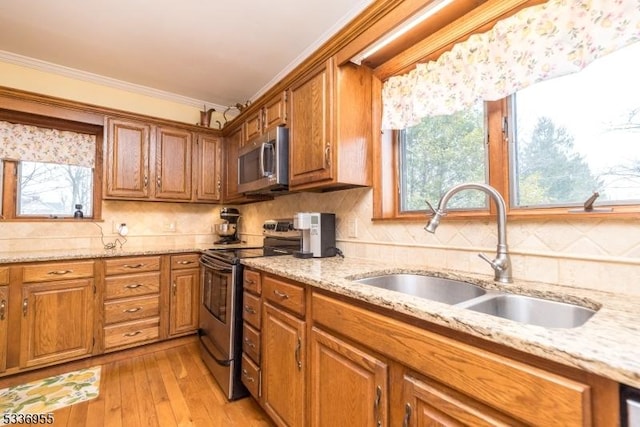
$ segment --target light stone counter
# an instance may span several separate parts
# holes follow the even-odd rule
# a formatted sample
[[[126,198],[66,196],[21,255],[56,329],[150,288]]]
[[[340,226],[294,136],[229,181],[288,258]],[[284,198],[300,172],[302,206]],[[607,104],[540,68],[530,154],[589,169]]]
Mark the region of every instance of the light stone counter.
[[[121,249],[110,250],[98,249],[54,250],[38,250],[19,252],[4,252],[0,251],[0,265],[5,264],[29,262],[50,261],[59,261],[79,259],[101,258],[135,256],[187,253],[200,252],[209,248],[222,249],[243,248],[256,247],[255,245],[239,244],[229,245],[183,246],[177,246],[173,245],[148,247],[125,247]]]
[[[291,256],[244,259],[245,265],[378,306],[507,346],[524,352],[600,375],[631,386],[640,387],[640,298],[582,289],[539,283],[517,281],[512,284],[504,285],[493,282],[492,277],[409,266],[402,266],[352,258],[298,259]],[[562,301],[599,309],[583,326],[570,329],[554,329],[524,324],[473,311],[354,282],[352,279],[388,273],[406,273],[425,274],[468,281],[484,288]]]

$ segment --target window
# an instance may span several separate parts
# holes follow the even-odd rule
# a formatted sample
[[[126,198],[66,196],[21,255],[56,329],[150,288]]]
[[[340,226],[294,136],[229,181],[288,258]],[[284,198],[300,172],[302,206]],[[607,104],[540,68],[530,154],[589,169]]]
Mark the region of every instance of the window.
[[[446,190],[461,182],[485,182],[497,188],[509,203],[511,214],[566,214],[580,207],[595,192],[600,193],[595,206],[617,207],[614,212],[637,211],[640,201],[640,87],[636,82],[640,69],[636,59],[640,56],[640,42],[598,59],[580,72],[535,84],[506,99],[484,103],[484,110],[480,107],[447,116],[430,117],[422,120],[418,125],[396,132],[395,149],[398,155],[397,172],[399,199],[395,217],[427,210],[426,200],[435,205]],[[460,192],[449,206],[475,216],[487,208],[487,201],[481,192]],[[619,205],[633,205],[624,209]]]
[[[399,133],[400,140],[401,178],[401,210],[405,212],[425,210],[425,200],[435,205],[443,193],[452,186],[466,182],[486,182],[488,177],[486,145],[486,137],[484,107],[482,102],[470,109],[449,115],[425,118],[417,125],[406,129]],[[454,196],[449,205],[451,209],[482,209],[487,207],[487,198],[480,192],[462,192]]]
[[[0,110],[0,193],[0,208],[1,218],[5,220],[37,220],[73,218],[76,210],[80,209],[85,219],[99,219],[101,214],[101,184],[102,164],[95,159],[101,159],[103,126],[64,120],[7,110]]]
[[[48,163],[23,161],[18,164],[17,211],[17,216],[32,216],[73,217],[77,204],[84,215],[91,217],[93,210],[93,172],[91,168],[79,166]]]
[[[523,208],[551,206],[568,206],[582,204],[594,191],[599,193],[599,203],[616,204],[640,203],[640,148],[638,141],[640,134],[640,85],[636,82],[640,69],[636,60],[640,55],[640,42],[597,60],[581,72],[539,83],[518,92],[513,100],[513,116],[515,124],[511,166],[512,186],[512,207]]]

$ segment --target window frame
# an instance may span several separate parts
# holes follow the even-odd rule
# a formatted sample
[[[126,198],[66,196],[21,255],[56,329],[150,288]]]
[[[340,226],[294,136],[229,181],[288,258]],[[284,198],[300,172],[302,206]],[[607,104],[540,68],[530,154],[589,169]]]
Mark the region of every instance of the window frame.
[[[95,164],[93,170],[93,195],[92,199],[93,207],[93,214],[82,218],[39,216],[32,215],[26,216],[20,216],[17,212],[18,172],[18,160],[0,159],[3,164],[2,173],[0,184],[3,186],[0,216],[0,221],[41,222],[47,221],[60,222],[96,221],[102,219],[102,189],[104,128],[102,126],[27,113],[17,111],[0,109],[0,120],[9,121],[15,123],[45,127],[90,134],[95,136],[96,141],[95,148]]]

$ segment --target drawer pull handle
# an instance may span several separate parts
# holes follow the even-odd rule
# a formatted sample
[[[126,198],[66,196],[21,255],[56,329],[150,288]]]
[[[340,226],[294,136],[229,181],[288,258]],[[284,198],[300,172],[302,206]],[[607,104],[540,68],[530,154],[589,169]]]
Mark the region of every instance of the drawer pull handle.
[[[195,263],[193,262],[195,261],[184,260],[182,261],[178,261],[177,263],[181,265],[187,265]]]
[[[128,337],[133,337],[142,333],[143,332],[139,330],[137,331],[123,334],[123,336]]]
[[[124,313],[134,313],[139,311],[142,310],[142,307],[134,307],[136,308],[132,308],[123,310]]]
[[[289,298],[289,295],[280,291],[276,290],[273,291],[273,292],[276,296],[280,297],[280,298],[285,300]]]
[[[254,285],[256,282],[252,279],[245,279],[245,283],[249,285]]]
[[[5,320],[6,306],[6,299],[5,301],[4,299],[0,301],[0,320]]]
[[[295,348],[294,355],[296,361],[297,367],[299,371],[302,369],[302,364],[300,352],[301,352],[301,339],[299,336],[297,339],[297,344]]]
[[[249,313],[252,314],[256,314],[256,310],[252,307],[247,305],[245,305],[244,310]]]
[[[255,345],[249,338],[245,338],[244,341],[248,346],[254,349],[255,349],[256,346]]]
[[[143,263],[140,263],[136,264],[131,264],[133,265],[125,264],[123,266],[124,268],[137,269],[143,267],[144,265]]]
[[[242,369],[243,376],[248,380],[246,381],[253,382],[251,383],[255,382],[255,379],[253,377],[249,376],[248,371],[246,369]]]
[[[22,306],[23,316],[25,316],[26,318],[28,311],[28,298],[24,298],[23,301]]]
[[[47,273],[50,275],[63,275],[71,273],[73,273],[73,270],[57,270],[55,271],[51,271]]]
[[[406,403],[405,408],[405,413],[402,426],[404,427],[408,427],[412,413],[412,408],[410,404],[408,403]]]
[[[137,284],[130,284],[125,286],[125,288],[130,289],[136,289],[142,286],[143,285],[139,284],[135,283]]]

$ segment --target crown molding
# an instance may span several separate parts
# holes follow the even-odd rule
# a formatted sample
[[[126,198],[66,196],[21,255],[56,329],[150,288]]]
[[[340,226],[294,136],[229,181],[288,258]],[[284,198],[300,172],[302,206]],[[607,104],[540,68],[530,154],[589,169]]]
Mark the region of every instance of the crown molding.
[[[214,108],[218,111],[223,111],[228,107],[206,101],[188,97],[173,93],[104,76],[25,56],[6,51],[0,50],[0,61],[62,76],[97,84],[138,94],[186,105],[200,109],[204,106],[207,108]]]

